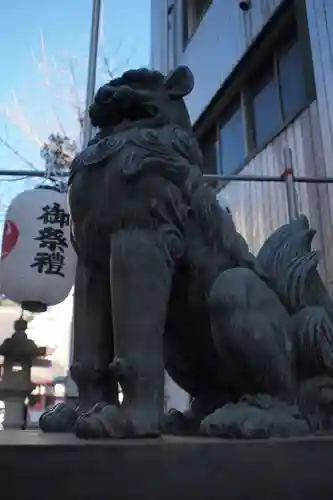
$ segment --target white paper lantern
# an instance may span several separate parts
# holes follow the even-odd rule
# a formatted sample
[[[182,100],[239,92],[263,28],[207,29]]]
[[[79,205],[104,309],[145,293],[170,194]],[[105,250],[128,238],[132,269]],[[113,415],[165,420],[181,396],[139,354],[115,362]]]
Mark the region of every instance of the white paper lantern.
[[[2,249],[0,269],[0,291],[8,298],[20,304],[25,308],[36,312],[44,310],[48,307],[61,303],[68,295],[74,284],[76,264],[76,256],[70,241],[69,214],[66,194],[50,187],[42,187],[31,190],[24,191],[13,200],[7,211],[2,243]]]

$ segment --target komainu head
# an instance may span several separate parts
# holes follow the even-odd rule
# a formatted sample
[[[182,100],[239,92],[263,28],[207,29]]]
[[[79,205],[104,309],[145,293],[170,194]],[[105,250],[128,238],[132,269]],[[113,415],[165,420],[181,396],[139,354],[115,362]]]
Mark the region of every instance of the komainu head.
[[[101,131],[111,128],[116,128],[124,124],[136,126],[139,122],[147,122],[150,127],[154,127],[154,123],[170,123],[189,131],[191,130],[190,120],[183,98],[191,92],[194,86],[194,78],[189,68],[182,66],[176,69],[166,77],[161,72],[145,69],[140,69],[127,71],[120,77],[112,80],[99,89],[89,110],[91,122],[94,127],[98,127]]]

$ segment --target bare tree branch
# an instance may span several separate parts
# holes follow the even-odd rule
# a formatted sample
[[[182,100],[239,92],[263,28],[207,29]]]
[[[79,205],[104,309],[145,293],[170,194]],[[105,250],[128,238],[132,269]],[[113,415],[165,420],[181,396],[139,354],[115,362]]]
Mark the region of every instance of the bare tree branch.
[[[57,122],[58,127],[62,134],[66,135],[65,129],[60,118],[55,105],[53,93],[52,82],[52,76],[50,72],[49,63],[48,58],[46,53],[44,37],[43,31],[44,30],[40,29],[40,37],[41,59],[40,63],[32,51],[32,53],[38,69],[42,74],[43,79],[45,86],[48,91],[49,101],[50,99],[50,105]],[[54,62],[54,69],[57,69],[55,61]]]
[[[32,120],[28,116],[15,90],[12,91],[12,102],[5,105],[3,110],[8,122],[19,128],[24,135],[35,142],[42,151],[47,147],[53,148],[49,137],[73,138],[74,142],[82,138],[83,120],[85,109],[85,86],[84,82],[89,58],[79,58],[69,53],[65,60],[59,65],[54,57],[50,57],[47,53],[44,34],[40,28],[40,55],[31,50],[32,59],[41,78],[37,84],[46,92],[52,113],[45,113],[45,121],[39,131],[34,130]],[[112,56],[107,56],[104,49],[106,44],[104,28],[104,2],[102,6],[100,30],[100,43],[98,63],[98,81],[103,74],[109,79],[114,78],[118,73],[126,68],[131,60],[131,56],[121,63],[118,56],[123,46],[123,39],[119,40]],[[6,139],[0,137],[0,141],[19,158],[32,168],[37,168],[22,156],[20,152],[10,145]],[[47,141],[41,140],[40,136],[44,136],[45,130],[49,131]],[[81,79],[81,69],[84,69],[84,74]],[[67,163],[70,158],[64,157]]]
[[[33,163],[22,156],[20,152],[16,149],[4,138],[0,136],[0,142],[16,156],[22,161],[30,167],[31,169],[36,170],[37,170],[37,168]]]
[[[80,128],[81,133],[83,129],[83,121],[84,123],[83,117],[82,106],[83,108],[82,102],[80,98],[79,91],[79,89],[76,77],[74,63],[72,57],[69,61],[69,69],[71,81],[71,89],[74,99],[74,108],[76,116],[76,118]]]
[[[6,106],[4,110],[7,119],[14,125],[21,129],[22,132],[32,140],[38,144],[40,147],[43,143],[38,136],[32,129],[28,119],[27,120],[26,114],[19,100],[15,90],[12,90],[13,105],[12,107]]]

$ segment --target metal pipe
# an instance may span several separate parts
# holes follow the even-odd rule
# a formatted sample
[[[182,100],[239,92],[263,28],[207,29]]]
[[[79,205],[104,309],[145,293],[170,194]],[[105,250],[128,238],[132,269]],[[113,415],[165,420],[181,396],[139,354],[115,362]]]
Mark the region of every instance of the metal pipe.
[[[91,31],[90,46],[88,65],[87,90],[86,93],[86,102],[83,127],[83,148],[86,147],[92,135],[92,127],[89,115],[89,107],[93,101],[95,89],[96,79],[98,45],[99,35],[100,20],[101,4],[101,0],[93,0],[92,21]]]
[[[93,0],[92,18],[92,22],[90,40],[90,47],[88,65],[87,87],[86,94],[86,102],[83,126],[83,142],[82,147],[85,148],[92,136],[92,127],[89,115],[89,107],[93,101],[95,89],[96,79],[97,59],[99,35],[101,4],[101,0]],[[74,331],[72,331],[70,337],[69,358],[71,364],[74,356]],[[72,385],[75,386],[70,379],[70,375],[69,374],[67,386],[67,399],[70,397],[68,390]],[[74,320],[74,313],[72,317],[72,323]]]
[[[289,221],[290,221],[294,220],[298,218],[298,213],[297,200],[295,190],[295,185],[292,172],[288,171],[285,175],[285,179],[286,193],[288,211]]]
[[[208,174],[203,177],[209,180],[219,180],[229,182],[233,181],[262,182],[284,182],[283,176],[279,177],[275,176],[266,176],[244,175],[222,175]],[[37,177],[41,178],[46,176],[45,170],[18,170],[0,169],[0,177]],[[298,176],[293,178],[295,183],[316,183],[323,184],[328,183],[333,183],[333,177],[306,177]],[[67,171],[57,173],[57,177],[61,176],[65,177],[69,175]]]
[[[294,177],[292,156],[292,152],[290,148],[284,149],[284,159],[285,169],[282,177],[285,183],[288,212],[289,221],[297,219],[299,215],[298,212],[297,197],[297,193],[295,187]]]
[[[5,170],[0,170],[0,176],[7,177],[30,177],[45,178],[46,174],[45,170],[39,170],[41,171],[33,170],[13,170],[3,169]],[[67,171],[62,173],[58,173],[56,177],[65,177],[69,175]]]
[[[294,177],[294,182],[300,183],[317,184],[315,183],[322,184],[326,184],[333,183],[333,177],[308,177],[296,176],[298,177]]]
[[[266,182],[283,182],[283,181],[282,177],[274,176],[266,176],[244,175],[224,175],[206,174],[203,178],[210,180],[219,180],[228,182],[235,181]]]
[[[227,182],[239,181],[254,182],[285,182],[283,176],[279,177],[275,176],[267,176],[245,175],[231,175],[205,174],[203,178],[210,180],[219,180]],[[294,183],[305,183],[312,184],[319,183],[317,184],[333,183],[333,177],[312,177],[294,176]]]

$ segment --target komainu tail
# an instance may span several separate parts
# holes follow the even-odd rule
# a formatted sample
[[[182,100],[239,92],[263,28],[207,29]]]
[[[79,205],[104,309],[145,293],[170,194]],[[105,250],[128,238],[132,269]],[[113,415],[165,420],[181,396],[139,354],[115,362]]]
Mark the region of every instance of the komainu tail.
[[[323,306],[333,321],[333,303],[322,281],[317,269],[320,257],[318,252],[311,249],[311,244],[316,231],[310,228],[307,217],[303,215],[296,220],[282,226],[273,233],[264,243],[257,256],[258,261],[273,283],[275,289],[291,313],[295,313],[308,306]]]
[[[271,280],[272,286],[292,316],[293,327],[292,332],[296,365],[299,378],[304,380],[309,378],[326,374],[333,377],[333,303],[325,287],[317,269],[319,258],[318,252],[311,249],[311,243],[316,232],[310,228],[307,217],[303,215],[297,219],[277,229],[266,241],[258,253],[257,258],[260,264]]]

